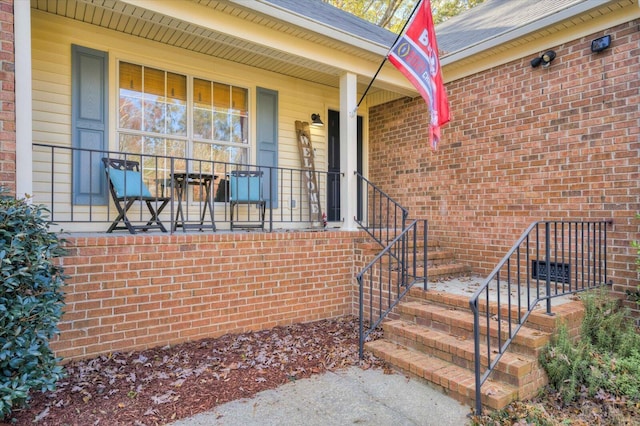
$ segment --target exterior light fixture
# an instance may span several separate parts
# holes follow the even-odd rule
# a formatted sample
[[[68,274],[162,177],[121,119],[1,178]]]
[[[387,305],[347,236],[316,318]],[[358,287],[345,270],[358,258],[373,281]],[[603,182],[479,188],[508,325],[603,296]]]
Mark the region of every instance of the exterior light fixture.
[[[549,67],[551,62],[555,59],[556,55],[555,51],[551,50],[550,50],[546,52],[541,56],[533,59],[530,63],[533,68],[535,68],[541,65],[545,68]]]
[[[593,40],[591,44],[591,51],[595,53],[601,52],[609,47],[610,47],[611,41],[611,35],[607,35]]]
[[[317,113],[312,113],[314,114],[311,114],[312,125],[317,126],[323,126],[324,124],[320,117],[321,116]]]

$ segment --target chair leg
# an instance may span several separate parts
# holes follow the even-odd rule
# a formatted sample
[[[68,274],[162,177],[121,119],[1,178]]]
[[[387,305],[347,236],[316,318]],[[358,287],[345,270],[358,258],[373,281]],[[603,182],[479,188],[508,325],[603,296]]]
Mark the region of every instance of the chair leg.
[[[117,217],[112,223],[110,227],[108,228],[107,233],[111,233],[113,230],[118,229],[118,224],[122,221],[125,226],[121,229],[126,229],[132,234],[136,233],[135,229],[128,219],[126,213],[136,200],[134,199],[129,199],[124,206],[120,205],[120,202],[116,202],[116,207],[119,213]]]
[[[146,230],[153,226],[154,221],[162,232],[167,232],[167,230],[159,219],[159,215],[166,205],[168,201],[165,200],[161,206],[159,207],[157,211],[151,206],[152,201],[146,201],[147,208],[151,214],[151,219],[147,223],[142,229]]]
[[[234,220],[234,211],[236,204],[232,202],[230,202],[230,229],[232,230],[234,226],[233,224]]]

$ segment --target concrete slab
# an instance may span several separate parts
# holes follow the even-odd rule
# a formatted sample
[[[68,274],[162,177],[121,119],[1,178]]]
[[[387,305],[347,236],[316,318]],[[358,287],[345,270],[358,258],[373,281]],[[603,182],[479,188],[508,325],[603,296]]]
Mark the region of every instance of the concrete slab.
[[[330,372],[286,384],[276,389],[261,392],[253,398],[234,401],[219,406],[211,411],[175,422],[173,426],[237,426],[276,426],[300,425],[309,426],[347,425],[360,424],[364,425],[425,426],[458,426],[469,424],[470,407],[465,406],[428,385],[396,373],[387,375],[380,369],[361,370],[358,366],[335,372]]]

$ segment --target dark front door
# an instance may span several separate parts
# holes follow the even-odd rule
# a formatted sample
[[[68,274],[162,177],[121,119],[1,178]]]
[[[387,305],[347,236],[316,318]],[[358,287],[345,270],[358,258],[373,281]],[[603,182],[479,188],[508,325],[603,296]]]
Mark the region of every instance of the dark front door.
[[[327,221],[341,221],[340,206],[340,116],[339,111],[328,110],[328,170],[329,174],[327,186]],[[362,128],[363,122],[361,116],[357,116],[357,168],[358,172],[362,173]],[[357,219],[361,220],[362,203],[361,196],[361,188],[358,186],[357,201]]]

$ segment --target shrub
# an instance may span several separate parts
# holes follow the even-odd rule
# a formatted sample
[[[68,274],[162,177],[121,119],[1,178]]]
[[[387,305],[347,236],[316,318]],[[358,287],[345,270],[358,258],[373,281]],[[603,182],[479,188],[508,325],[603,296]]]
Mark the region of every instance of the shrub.
[[[28,400],[30,389],[53,390],[56,382],[64,375],[59,363],[60,359],[55,357],[49,346],[49,340],[58,334],[57,325],[61,317],[64,303],[61,288],[64,282],[63,269],[51,260],[62,255],[64,251],[57,236],[50,232],[45,216],[45,207],[31,205],[25,201],[6,196],[0,187],[0,291],[0,420],[11,413],[12,408],[25,404]]]
[[[636,268],[638,272],[638,276],[640,277],[640,241],[636,240],[631,241],[631,245],[636,251],[636,258],[635,260]],[[640,286],[634,290],[626,290],[626,293],[629,299],[635,301],[640,306]],[[636,214],[636,219],[640,219],[640,214]]]
[[[628,309],[623,309],[618,300],[607,295],[606,290],[601,290],[583,295],[585,315],[581,328],[581,336],[579,341],[574,343],[569,337],[566,328],[562,325],[551,339],[550,344],[541,352],[540,361],[547,372],[551,386],[557,390],[566,404],[583,395],[594,396],[606,393],[640,402],[640,337],[637,333]]]

